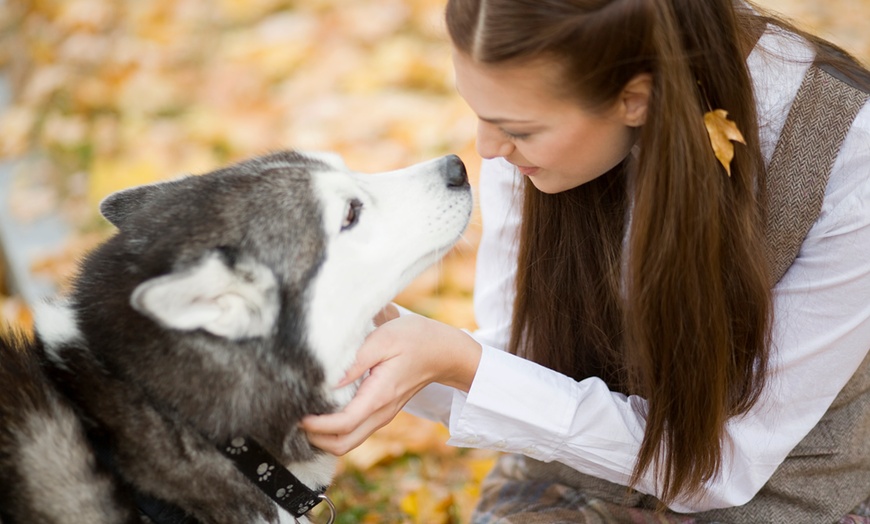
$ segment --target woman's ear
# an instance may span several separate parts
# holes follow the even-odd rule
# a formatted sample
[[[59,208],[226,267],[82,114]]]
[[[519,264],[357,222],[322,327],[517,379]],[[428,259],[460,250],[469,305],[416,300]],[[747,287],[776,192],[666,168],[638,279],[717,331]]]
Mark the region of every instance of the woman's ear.
[[[623,120],[626,125],[630,127],[640,127],[645,123],[650,99],[653,86],[653,78],[651,74],[647,73],[642,73],[633,77],[625,86],[620,95],[619,103]]]

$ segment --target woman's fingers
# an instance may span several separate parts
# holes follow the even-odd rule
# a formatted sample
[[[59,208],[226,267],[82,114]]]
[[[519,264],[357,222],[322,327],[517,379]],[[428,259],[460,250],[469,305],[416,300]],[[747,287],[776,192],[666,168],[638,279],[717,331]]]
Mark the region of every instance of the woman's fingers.
[[[341,411],[330,414],[304,417],[300,426],[307,434],[310,442],[315,446],[334,455],[343,455],[358,446],[376,431],[390,422],[419,388],[403,382],[402,378],[408,375],[403,366],[382,362],[372,368],[370,374],[363,381],[355,396]]]
[[[326,452],[336,456],[343,456],[360,445],[373,433],[380,427],[376,427],[368,428],[368,420],[366,424],[358,427],[349,433],[307,433],[310,444]]]
[[[343,455],[358,446],[373,433],[388,423],[398,411],[372,397],[371,392],[374,388],[367,389],[361,388],[356,397],[340,412],[303,418],[301,425],[306,432],[311,443],[315,446],[334,455]]]
[[[368,373],[353,399],[338,413],[303,418],[302,426],[312,444],[333,454],[342,455],[360,444],[375,431],[388,423],[417,392],[431,382],[437,381],[467,392],[480,359],[481,346],[462,331],[423,317],[408,315],[387,322],[370,334],[358,352],[356,360],[338,386],[349,384]]]
[[[343,378],[336,386],[337,389],[348,385],[359,379],[368,371],[378,365],[382,362],[391,358],[394,354],[391,349],[392,346],[384,340],[384,333],[385,329],[379,328],[370,334],[359,349],[354,362],[348,370]]]
[[[309,442],[316,447],[336,456],[341,456],[356,448],[376,431],[388,423],[393,417],[383,417],[376,413],[371,416],[366,418],[360,425],[355,427],[352,431],[345,433],[308,433]],[[307,427],[303,422],[303,428]]]

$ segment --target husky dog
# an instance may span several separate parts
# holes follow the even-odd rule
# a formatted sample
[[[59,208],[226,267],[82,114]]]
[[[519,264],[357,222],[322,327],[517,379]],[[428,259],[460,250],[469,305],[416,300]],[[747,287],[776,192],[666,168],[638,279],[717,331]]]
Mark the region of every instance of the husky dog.
[[[461,235],[469,219],[473,200],[462,162],[453,155],[389,173],[365,176],[350,171],[335,156],[281,151],[205,174],[124,190],[105,199],[99,210],[119,231],[85,258],[68,298],[35,308],[35,341],[11,338],[0,341],[0,520],[4,524],[65,523],[84,524],[152,522],[153,515],[142,509],[144,501],[182,511],[190,523],[290,523],[309,508],[309,500],[295,501],[300,512],[280,503],[300,491],[320,492],[330,483],[335,459],[311,448],[297,424],[304,415],[337,410],[353,396],[354,388],[334,389],[355,358],[355,352],[373,327],[371,318],[410,280],[443,255]],[[256,456],[247,475],[233,456],[266,450],[304,485],[284,484],[283,469]],[[256,485],[269,480],[272,492]]]

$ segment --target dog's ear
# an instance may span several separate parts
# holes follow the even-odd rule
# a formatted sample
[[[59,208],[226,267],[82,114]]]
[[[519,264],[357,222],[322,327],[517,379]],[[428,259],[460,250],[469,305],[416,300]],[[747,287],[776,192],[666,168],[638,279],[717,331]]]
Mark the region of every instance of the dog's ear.
[[[343,170],[347,170],[348,168],[342,156],[336,153],[327,151],[303,151],[299,153],[308,158],[319,161],[334,169]]]
[[[145,281],[136,288],[131,297],[131,305],[137,310],[167,328],[181,330],[204,330],[215,335],[235,340],[264,336],[271,332],[277,318],[280,304],[277,280],[272,271],[265,266],[254,261],[243,259],[232,263],[220,252],[211,252],[192,267]]]
[[[158,191],[158,184],[149,184],[130,188],[119,191],[109,195],[102,200],[99,206],[100,214],[116,227],[120,229],[125,220],[143,205],[150,200],[153,195]]]

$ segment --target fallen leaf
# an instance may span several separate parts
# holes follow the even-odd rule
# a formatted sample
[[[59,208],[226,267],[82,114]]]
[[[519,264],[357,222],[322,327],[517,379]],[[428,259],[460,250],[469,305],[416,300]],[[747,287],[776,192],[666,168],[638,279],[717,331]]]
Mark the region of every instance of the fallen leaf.
[[[731,141],[735,141],[745,145],[745,140],[735,123],[727,118],[727,112],[721,108],[705,113],[704,120],[710,139],[713,150],[716,157],[726,170],[729,177],[731,176],[730,164],[734,156],[734,147]]]
[[[412,522],[423,524],[447,524],[450,520],[449,510],[453,500],[451,494],[438,486],[421,486],[406,495],[400,502],[400,509],[412,518]]]

